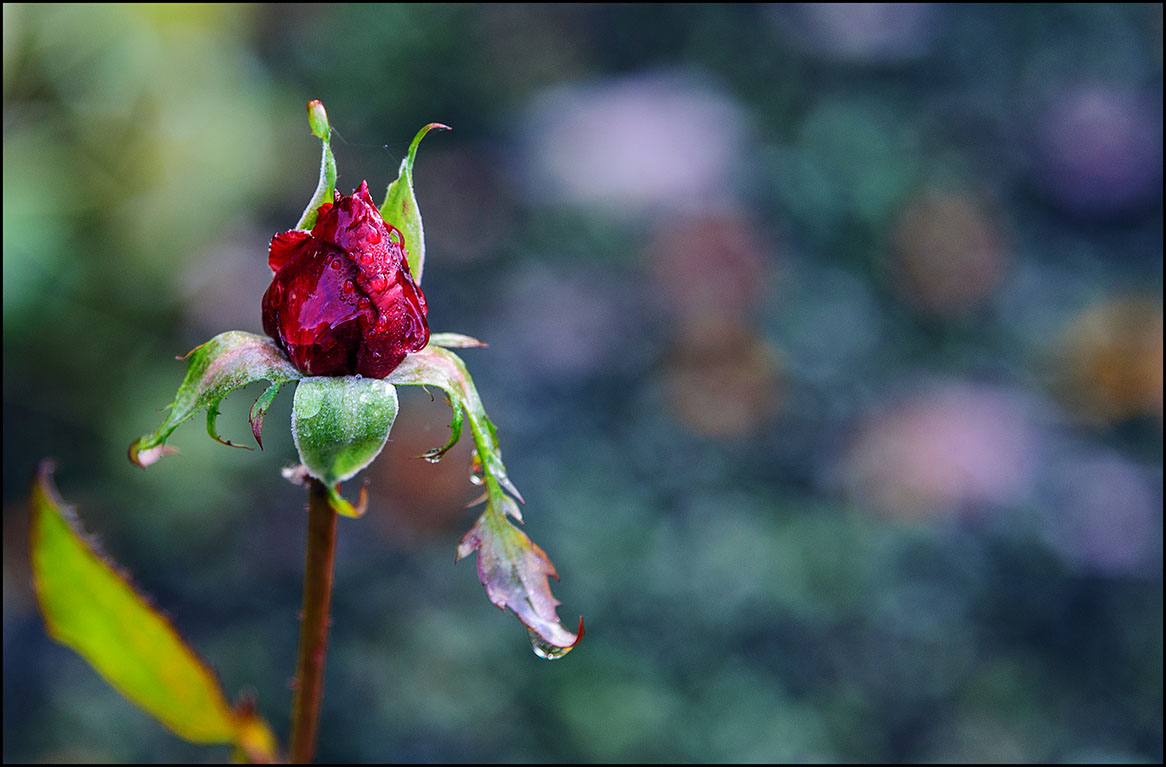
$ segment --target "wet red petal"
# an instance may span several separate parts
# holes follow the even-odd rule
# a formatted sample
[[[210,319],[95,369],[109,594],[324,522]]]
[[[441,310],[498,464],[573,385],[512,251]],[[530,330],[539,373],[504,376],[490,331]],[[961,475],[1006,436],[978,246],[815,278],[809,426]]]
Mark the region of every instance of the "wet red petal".
[[[269,265],[273,271],[277,271],[290,260],[297,250],[310,236],[310,232],[299,230],[290,230],[285,232],[274,235],[269,246]]]
[[[336,195],[336,202],[322,207],[312,232],[289,231],[273,238],[269,261],[276,272],[262,302],[264,331],[278,343],[296,367],[308,375],[361,375],[383,379],[409,354],[426,346],[429,336],[424,295],[412,280],[400,231],[386,225],[372,201],[365,182],[350,196]]]

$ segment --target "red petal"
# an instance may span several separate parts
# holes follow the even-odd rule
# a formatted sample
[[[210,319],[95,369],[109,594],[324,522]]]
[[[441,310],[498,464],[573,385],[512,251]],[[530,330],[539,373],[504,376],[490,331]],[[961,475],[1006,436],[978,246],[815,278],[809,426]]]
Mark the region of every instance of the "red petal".
[[[408,354],[424,348],[429,336],[424,295],[411,279],[400,232],[385,225],[371,198],[366,182],[362,183],[350,197],[335,193],[336,202],[322,205],[312,233],[294,230],[273,237],[269,261],[276,273],[263,299],[263,327],[299,370],[310,375],[359,375],[381,378],[389,374]]]
[[[277,234],[272,238],[269,249],[269,265],[274,272],[278,272],[295,254],[300,246],[311,236],[309,232],[301,230],[291,230]]]
[[[353,196],[360,198],[367,204],[375,208],[375,204],[372,198],[367,185],[367,181],[362,180],[361,184],[355,192]]]

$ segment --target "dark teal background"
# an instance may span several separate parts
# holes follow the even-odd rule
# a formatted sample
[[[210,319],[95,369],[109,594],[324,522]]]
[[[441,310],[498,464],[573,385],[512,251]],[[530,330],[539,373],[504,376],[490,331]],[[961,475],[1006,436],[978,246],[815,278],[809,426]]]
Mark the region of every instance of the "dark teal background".
[[[454,127],[423,142],[414,174],[429,243],[424,286],[432,329],[476,335],[491,346],[463,353],[499,433],[511,477],[525,496],[526,531],[557,565],[564,623],[585,617],[588,636],[568,658],[548,664],[532,655],[520,624],[489,604],[470,563],[452,564],[457,541],[473,520],[465,443],[436,467],[410,457],[445,442],[448,407],[406,390],[388,448],[367,472],[372,507],[364,520],[341,520],[333,630],[320,739],[321,761],[1162,761],[1162,6],[1158,5],[777,6],[681,5],[5,6],[3,23],[4,761],[225,761],[228,749],[186,745],[126,702],[72,652],[46,638],[28,585],[25,495],[36,462],[55,456],[60,488],[91,530],[218,671],[230,696],[249,688],[281,738],[287,736],[303,549],[305,495],[278,475],[295,456],[288,429],[290,389],[268,413],[263,452],[229,449],[209,440],[197,418],[170,439],[183,452],[142,472],[125,460],[128,443],[156,427],[185,369],[172,358],[228,328],[259,332],[269,237],[295,224],[315,185],[320,148],[307,129],[304,102],[321,98],[336,128],[341,189],[386,187],[417,128],[434,120]],[[219,432],[242,443],[256,385],[225,402]]]

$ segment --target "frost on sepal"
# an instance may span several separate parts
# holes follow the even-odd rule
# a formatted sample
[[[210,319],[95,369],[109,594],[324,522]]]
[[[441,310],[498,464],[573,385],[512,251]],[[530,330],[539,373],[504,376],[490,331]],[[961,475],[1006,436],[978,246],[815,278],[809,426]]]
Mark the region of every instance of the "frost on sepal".
[[[357,517],[363,512],[364,498],[354,507],[342,498],[336,490],[338,483],[348,480],[371,463],[384,447],[397,413],[398,403],[395,387],[383,380],[350,376],[340,377],[310,377],[302,380],[296,389],[292,412],[292,434],[305,472],[327,486],[334,509],[339,513]]]
[[[215,424],[219,403],[233,390],[259,380],[271,382],[268,389],[257,399],[251,410],[250,419],[253,434],[261,447],[261,430],[264,417],[275,395],[283,384],[300,379],[301,375],[271,340],[265,337],[240,331],[228,331],[216,336],[179,359],[187,359],[187,373],[173,401],[168,407],[167,417],[158,430],[139,439],[130,446],[128,453],[132,463],[144,468],[166,455],[178,452],[165,444],[170,434],[181,424],[203,409],[207,409],[207,429],[211,437],[225,445],[241,447],[223,439],[216,433]]]
[[[502,609],[510,609],[529,630],[532,647],[540,657],[551,659],[562,657],[576,645],[583,635],[582,619],[575,634],[559,623],[555,610],[559,603],[550,592],[549,577],[558,577],[547,555],[506,517],[522,522],[517,502],[522,498],[507,476],[501,457],[496,431],[485,412],[473,382],[460,357],[431,343],[425,350],[408,356],[386,380],[401,385],[438,386],[448,394],[454,414],[451,441],[426,455],[436,459],[456,443],[464,419],[468,421],[475,446],[474,474],[485,489],[486,510],[459,543],[457,554],[458,561],[478,551],[478,575],[491,602]]]

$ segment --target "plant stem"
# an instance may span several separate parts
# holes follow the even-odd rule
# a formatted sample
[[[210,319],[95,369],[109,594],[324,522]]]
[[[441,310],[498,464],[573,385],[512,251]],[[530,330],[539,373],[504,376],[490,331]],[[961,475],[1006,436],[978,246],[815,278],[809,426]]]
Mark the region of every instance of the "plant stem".
[[[292,715],[291,762],[299,764],[310,763],[315,756],[319,713],[322,696],[336,542],[337,516],[329,505],[327,487],[315,479],[311,479],[309,487],[309,513],[302,613],[295,690]]]

